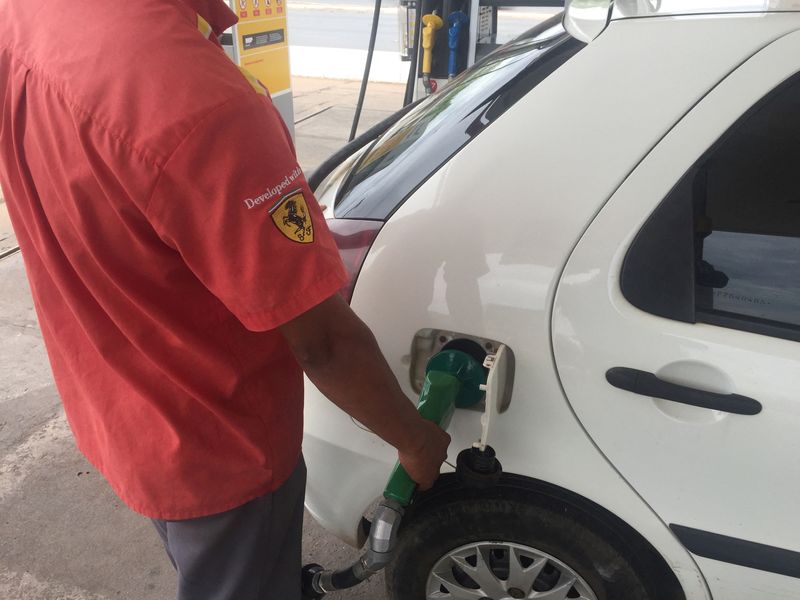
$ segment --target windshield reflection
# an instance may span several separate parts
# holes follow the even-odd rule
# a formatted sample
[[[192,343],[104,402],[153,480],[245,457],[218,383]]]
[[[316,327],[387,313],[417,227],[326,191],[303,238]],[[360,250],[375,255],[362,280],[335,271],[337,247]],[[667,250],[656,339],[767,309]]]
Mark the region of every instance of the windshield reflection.
[[[443,90],[425,100],[379,138],[364,155],[341,189],[335,207],[337,218],[385,219],[420,185],[455,153],[483,130],[494,120],[583,46],[566,34],[560,24],[546,23],[537,36],[523,36],[499,49],[449,83]]]

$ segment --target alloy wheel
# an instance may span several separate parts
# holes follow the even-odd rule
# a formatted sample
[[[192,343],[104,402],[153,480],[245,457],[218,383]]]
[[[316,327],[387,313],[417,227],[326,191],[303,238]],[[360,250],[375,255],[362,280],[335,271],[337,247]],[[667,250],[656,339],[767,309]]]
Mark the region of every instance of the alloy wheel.
[[[426,587],[426,599],[431,600],[520,600],[524,599],[543,600],[597,600],[597,596],[583,579],[568,566],[554,557],[528,546],[506,542],[478,542],[452,550],[436,562],[429,575]]]

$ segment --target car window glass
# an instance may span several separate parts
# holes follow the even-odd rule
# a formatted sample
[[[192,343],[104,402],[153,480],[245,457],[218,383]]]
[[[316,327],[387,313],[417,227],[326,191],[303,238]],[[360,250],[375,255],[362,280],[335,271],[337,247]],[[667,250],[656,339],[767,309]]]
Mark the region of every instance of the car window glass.
[[[697,309],[700,314],[716,314],[770,321],[791,326],[800,326],[800,168],[800,82],[785,87],[753,111],[726,139],[698,173],[695,199]]]
[[[425,100],[379,138],[366,153],[340,189],[335,208],[336,218],[387,219],[412,192],[455,153],[475,137],[517,101],[585,45],[567,35],[558,21],[551,20],[536,29],[541,33],[524,35],[497,50],[450,82],[444,89]]]
[[[622,292],[632,304],[653,314],[691,322],[698,321],[800,341],[800,167],[800,76],[776,89],[743,117],[686,175],[659,206],[637,236],[626,257],[621,278]]]
[[[703,282],[705,267],[698,275],[697,307],[701,310],[768,320],[800,327],[800,237],[791,237],[719,231],[714,231],[704,242],[703,265],[713,265],[715,272],[711,282]],[[713,284],[715,278],[723,280],[717,285]]]

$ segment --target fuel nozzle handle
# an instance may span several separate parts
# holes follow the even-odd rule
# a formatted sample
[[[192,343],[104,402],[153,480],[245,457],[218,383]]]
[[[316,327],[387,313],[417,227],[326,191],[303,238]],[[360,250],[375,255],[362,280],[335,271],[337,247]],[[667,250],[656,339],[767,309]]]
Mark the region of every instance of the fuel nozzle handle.
[[[448,15],[447,20],[449,25],[448,34],[448,45],[450,50],[448,68],[448,77],[451,79],[458,74],[458,54],[462,28],[469,20],[468,16],[463,11],[454,11]]]
[[[422,41],[423,55],[422,68],[423,84],[427,94],[431,94],[432,90],[430,76],[432,71],[433,55],[433,51],[436,41],[436,32],[443,27],[444,23],[442,19],[435,12],[422,16],[422,21],[424,26],[422,32]]]
[[[473,405],[481,399],[482,393],[481,386],[485,383],[486,375],[482,363],[465,352],[458,350],[445,350],[435,355],[428,363],[426,376],[417,409],[422,418],[437,424],[443,429],[447,429],[456,407],[463,408]],[[384,497],[395,501],[404,507],[410,503],[417,486],[399,462],[395,466],[384,490]]]
[[[425,380],[417,409],[421,417],[437,424],[443,429],[447,428],[454,412],[456,399],[461,389],[461,383],[457,377],[448,373],[439,371],[428,372]],[[404,507],[410,503],[417,485],[410,477],[403,466],[398,462],[393,469],[384,491],[384,497],[395,501]]]

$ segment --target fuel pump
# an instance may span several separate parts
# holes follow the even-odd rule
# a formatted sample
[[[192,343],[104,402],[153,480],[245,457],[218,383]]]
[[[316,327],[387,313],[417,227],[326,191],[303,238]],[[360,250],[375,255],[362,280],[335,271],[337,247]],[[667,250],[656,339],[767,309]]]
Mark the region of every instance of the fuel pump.
[[[415,0],[419,3],[417,12],[421,14],[422,24],[418,50],[420,55],[419,64],[409,85],[414,91],[407,90],[406,98],[420,98],[435,92],[470,64],[470,48],[471,12],[473,3],[477,6],[478,0]],[[409,20],[415,18],[410,10],[404,13]],[[413,48],[406,52],[413,52]]]
[[[285,0],[228,0],[229,4],[238,16],[238,22],[232,27],[231,32],[221,36],[220,41],[234,62],[250,74],[268,89],[273,103],[282,116],[289,131],[294,135],[294,109],[289,60],[288,25]]]
[[[402,59],[411,61],[411,70],[405,96],[405,105],[429,95],[444,86],[450,80],[494,50],[499,46],[497,38],[500,7],[556,7],[564,5],[564,0],[398,0],[401,36],[400,52]],[[443,21],[444,27],[437,27],[438,20]],[[428,23],[435,23],[431,28]]]

